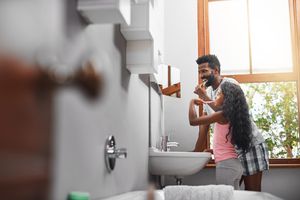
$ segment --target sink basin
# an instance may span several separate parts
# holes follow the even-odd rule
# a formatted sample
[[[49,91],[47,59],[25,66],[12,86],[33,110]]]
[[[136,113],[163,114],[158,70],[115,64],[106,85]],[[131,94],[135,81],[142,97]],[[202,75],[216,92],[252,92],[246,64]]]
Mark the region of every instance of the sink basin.
[[[163,152],[159,150],[154,148],[150,148],[149,155],[149,161],[150,173],[153,175],[167,175],[182,176],[191,175],[196,173],[202,169],[208,163],[211,158],[211,153],[207,152]]]

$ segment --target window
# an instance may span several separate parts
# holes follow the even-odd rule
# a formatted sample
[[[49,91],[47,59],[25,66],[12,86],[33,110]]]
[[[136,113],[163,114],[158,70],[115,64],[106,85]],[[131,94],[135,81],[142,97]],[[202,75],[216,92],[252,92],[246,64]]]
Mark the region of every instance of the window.
[[[198,51],[199,56],[210,53],[217,55],[221,63],[221,74],[235,79],[240,82],[248,99],[251,113],[256,123],[262,131],[266,139],[270,152],[272,158],[293,158],[288,160],[284,159],[277,163],[291,163],[290,160],[296,160],[295,163],[300,164],[300,160],[295,158],[300,158],[299,145],[299,125],[298,121],[299,117],[299,89],[300,85],[299,81],[300,31],[300,2],[296,0],[198,0]]]
[[[226,0],[224,1],[209,1],[208,5],[209,19],[210,52],[217,54],[222,62],[222,74],[241,74],[262,73],[293,72],[292,58],[291,23],[289,12],[289,0]]]
[[[247,97],[251,115],[256,124],[262,132],[269,148],[270,158],[300,158],[299,131],[297,97],[297,86],[296,82],[266,82],[264,83],[250,83],[242,84],[241,86]]]

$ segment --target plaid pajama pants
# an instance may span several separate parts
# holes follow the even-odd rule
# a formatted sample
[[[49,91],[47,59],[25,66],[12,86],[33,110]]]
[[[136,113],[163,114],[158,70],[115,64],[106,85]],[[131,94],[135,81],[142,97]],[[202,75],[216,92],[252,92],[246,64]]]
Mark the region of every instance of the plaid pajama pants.
[[[238,157],[242,165],[244,170],[243,173],[244,176],[247,176],[255,174],[261,171],[268,170],[269,168],[269,161],[268,150],[267,146],[265,142],[264,142],[252,147],[248,152],[244,154],[240,154]]]

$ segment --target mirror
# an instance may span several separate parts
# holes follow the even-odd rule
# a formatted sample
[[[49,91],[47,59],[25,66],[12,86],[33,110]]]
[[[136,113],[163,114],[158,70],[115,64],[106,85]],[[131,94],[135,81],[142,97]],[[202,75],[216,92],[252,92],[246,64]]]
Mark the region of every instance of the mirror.
[[[177,68],[169,66],[171,65],[166,65],[162,64],[158,66],[158,84],[163,94],[168,96],[180,98],[181,97],[181,93],[180,74],[180,70]]]

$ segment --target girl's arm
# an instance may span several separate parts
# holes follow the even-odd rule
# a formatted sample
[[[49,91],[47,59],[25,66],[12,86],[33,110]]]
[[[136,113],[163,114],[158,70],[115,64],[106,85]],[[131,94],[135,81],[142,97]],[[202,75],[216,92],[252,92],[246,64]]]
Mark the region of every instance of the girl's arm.
[[[218,111],[214,113],[209,115],[205,115],[198,117],[196,112],[195,105],[195,101],[199,101],[196,99],[194,99],[190,101],[189,110],[189,121],[191,126],[196,126],[200,125],[209,124],[217,122],[221,122],[224,121],[223,111]]]
[[[214,111],[217,111],[221,109],[221,107],[215,106],[215,104],[213,100],[208,97],[205,87],[204,87],[202,83],[201,85],[197,85],[195,89],[194,93],[198,95],[202,102],[205,103],[211,107]]]

